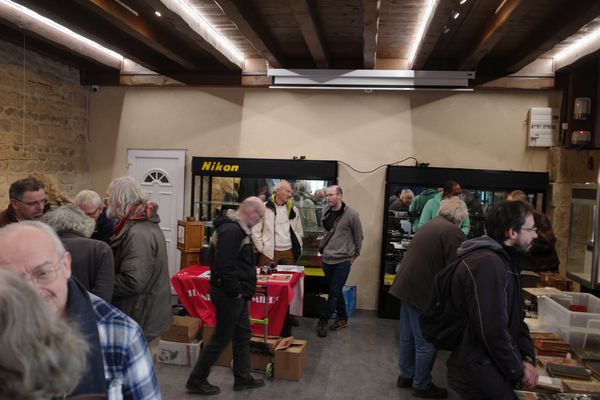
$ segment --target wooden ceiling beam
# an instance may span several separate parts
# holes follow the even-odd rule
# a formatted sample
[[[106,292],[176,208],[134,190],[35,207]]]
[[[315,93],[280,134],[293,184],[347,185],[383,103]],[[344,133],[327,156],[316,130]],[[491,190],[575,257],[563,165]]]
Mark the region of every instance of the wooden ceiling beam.
[[[425,34],[420,48],[413,64],[413,70],[420,70],[425,69],[425,67],[430,60],[430,57],[443,34],[444,34],[444,28],[448,22],[451,13],[456,4],[456,0],[440,0],[437,6],[433,17]],[[469,2],[465,5],[470,9],[474,2]]]
[[[363,18],[363,68],[368,69],[374,69],[377,58],[377,46],[380,11],[380,0],[372,1],[374,0],[362,0]]]
[[[253,11],[246,0],[214,0],[216,4],[220,7],[225,14],[237,27],[240,32],[251,44],[269,63],[272,68],[280,68],[285,64],[283,56],[278,49],[274,41],[263,26],[258,21]]]
[[[482,33],[474,42],[470,49],[458,62],[458,70],[474,70],[478,64],[494,47],[502,37],[510,28],[512,24],[521,19],[528,11],[532,6],[534,2],[530,0],[506,0],[501,6],[501,8],[490,17],[486,23]]]
[[[185,57],[189,52],[182,51],[175,38],[169,33],[164,30],[157,29],[156,24],[153,24],[140,15],[136,16],[112,0],[75,0],[79,5],[88,9],[93,12],[104,21],[115,26],[122,31],[142,42],[149,47],[162,54],[185,69],[193,70],[197,68],[196,64]]]
[[[183,69],[180,65],[162,54],[149,47],[144,43],[138,41],[116,27],[103,21],[95,13],[73,1],[62,0],[59,2],[51,1],[19,0],[23,5],[60,24],[106,47],[113,49],[122,55],[149,69],[159,73],[166,71],[177,71]]]
[[[314,7],[309,4],[309,0],[289,0],[290,6],[302,33],[306,44],[317,67],[322,69],[326,69],[330,68],[329,58],[325,49],[321,33],[317,20]]]
[[[527,40],[527,44],[507,63],[506,74],[511,74],[517,72],[551,49],[556,45],[575,33],[582,27],[600,15],[600,1],[596,0],[579,0],[577,1],[568,3],[561,12],[557,14],[553,21],[551,21],[540,28],[537,33]],[[547,27],[552,27],[551,31]]]

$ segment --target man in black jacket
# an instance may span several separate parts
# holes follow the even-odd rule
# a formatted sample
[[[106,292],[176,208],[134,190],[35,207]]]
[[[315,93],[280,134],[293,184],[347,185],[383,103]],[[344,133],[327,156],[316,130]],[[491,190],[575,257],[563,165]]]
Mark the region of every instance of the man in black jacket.
[[[503,201],[494,205],[486,219],[486,235],[463,242],[457,253],[458,257],[464,259],[457,267],[452,284],[452,302],[469,316],[461,343],[452,353],[447,363],[449,386],[459,394],[462,399],[516,399],[513,389],[519,386],[532,387],[536,385],[538,377],[535,365],[533,344],[523,317],[521,291],[517,260],[518,252],[528,251],[537,235],[531,205],[518,201]]]
[[[264,386],[264,380],[253,378],[250,373],[250,365],[249,344],[251,335],[248,304],[255,292],[256,280],[256,262],[252,242],[250,228],[262,220],[265,214],[265,206],[258,197],[249,197],[242,202],[237,211],[231,210],[214,222],[215,232],[211,238],[210,249],[213,261],[211,267],[211,299],[216,308],[216,329],[209,343],[204,349],[189,378],[186,385],[188,392],[204,395],[215,395],[221,392],[218,386],[212,385],[207,381],[210,369],[230,340],[233,346],[233,358],[234,390],[237,391]]]

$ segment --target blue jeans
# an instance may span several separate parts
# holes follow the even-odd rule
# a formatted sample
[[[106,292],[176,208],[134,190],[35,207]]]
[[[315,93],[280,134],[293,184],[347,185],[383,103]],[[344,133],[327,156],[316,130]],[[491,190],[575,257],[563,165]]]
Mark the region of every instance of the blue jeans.
[[[335,311],[337,314],[337,318],[347,320],[347,316],[345,303],[342,292],[344,286],[350,271],[351,261],[346,261],[338,264],[331,264],[323,263],[322,266],[329,289],[328,299],[324,310],[321,310],[321,319],[329,320]]]
[[[422,312],[406,303],[402,303],[400,313],[400,338],[399,342],[400,354],[399,363],[400,375],[405,378],[413,378],[413,388],[422,390],[428,388],[432,382],[431,372],[437,352],[433,345],[425,340],[422,335],[419,323],[419,318]]]

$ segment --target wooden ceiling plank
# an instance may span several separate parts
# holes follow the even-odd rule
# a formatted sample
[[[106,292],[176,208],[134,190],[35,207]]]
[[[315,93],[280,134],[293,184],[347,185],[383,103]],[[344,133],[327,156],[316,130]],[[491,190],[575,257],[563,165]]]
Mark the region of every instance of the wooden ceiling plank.
[[[585,1],[581,0],[569,4],[555,19],[539,29],[538,33],[528,40],[528,45],[523,48],[507,63],[506,74],[511,74],[517,72],[551,49],[557,44],[574,34],[585,25],[600,15],[600,2],[596,0],[591,0]],[[551,30],[548,29],[549,25],[553,27]]]
[[[307,45],[314,61],[317,67],[323,69],[329,68],[329,58],[324,46],[321,33],[316,18],[314,9],[308,2],[308,0],[289,0],[289,3]]]
[[[112,0],[77,0],[77,3],[95,13],[105,21],[115,26],[148,46],[186,69],[193,70],[198,66],[184,57],[185,52],[177,51],[178,46],[176,39],[159,30],[151,23],[140,16],[136,16]]]
[[[227,68],[232,71],[239,72],[243,67],[243,60],[239,60],[231,56],[230,51],[221,43],[216,42],[205,33],[203,28],[199,27],[197,23],[184,11],[181,3],[176,0],[142,0],[155,10],[161,10],[163,20],[169,23],[175,30],[185,35],[195,44],[213,56],[216,60]]]
[[[133,38],[113,25],[108,25],[93,12],[81,6],[74,1],[65,1],[56,2],[52,1],[20,0],[23,5],[60,24],[106,47],[113,49],[128,58],[149,69],[159,73],[166,70],[173,70],[182,69],[179,65],[160,53]]]
[[[459,60],[457,65],[459,70],[471,70],[475,69],[477,65],[493,48],[498,42],[514,21],[518,21],[522,16],[526,14],[534,2],[530,0],[507,0],[500,9],[500,10],[489,18],[482,33],[474,42],[474,44],[466,54]]]
[[[381,0],[372,1],[374,0],[362,0],[363,18],[363,68],[368,69],[374,69],[375,67],[377,56],[377,44],[379,24],[380,8]]]
[[[283,57],[279,52],[264,28],[257,23],[255,18],[247,7],[242,11],[235,0],[214,0],[216,4],[220,7],[225,14],[237,27],[242,34],[252,45],[269,63],[272,68],[280,68],[285,64]]]
[[[431,55],[444,31],[444,27],[448,22],[449,16],[456,5],[456,0],[440,0],[436,8],[434,15],[424,36],[423,42],[413,64],[413,70],[422,70],[429,61]],[[473,2],[467,3],[467,7],[472,7]]]

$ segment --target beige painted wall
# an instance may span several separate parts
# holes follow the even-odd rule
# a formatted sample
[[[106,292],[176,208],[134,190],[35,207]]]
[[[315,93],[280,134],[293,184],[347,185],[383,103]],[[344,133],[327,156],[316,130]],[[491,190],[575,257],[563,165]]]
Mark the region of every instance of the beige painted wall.
[[[93,184],[96,190],[103,191],[111,178],[126,174],[126,153],[128,148],[159,149],[187,149],[186,207],[189,211],[190,191],[189,164],[192,156],[211,156],[277,158],[290,158],[295,155],[304,155],[309,159],[340,160],[339,181],[345,192],[345,201],[360,212],[365,238],[362,254],[353,267],[348,282],[358,284],[358,308],[376,309],[381,242],[385,167],[372,172],[360,173],[354,170],[371,171],[380,166],[412,156],[437,167],[449,167],[537,171],[546,171],[547,150],[526,148],[526,120],[529,107],[560,107],[560,94],[556,92],[524,91],[516,92],[445,92],[429,91],[409,92],[293,91],[257,89],[134,88],[103,88],[91,98],[89,153]],[[400,165],[412,165],[411,160]]]

